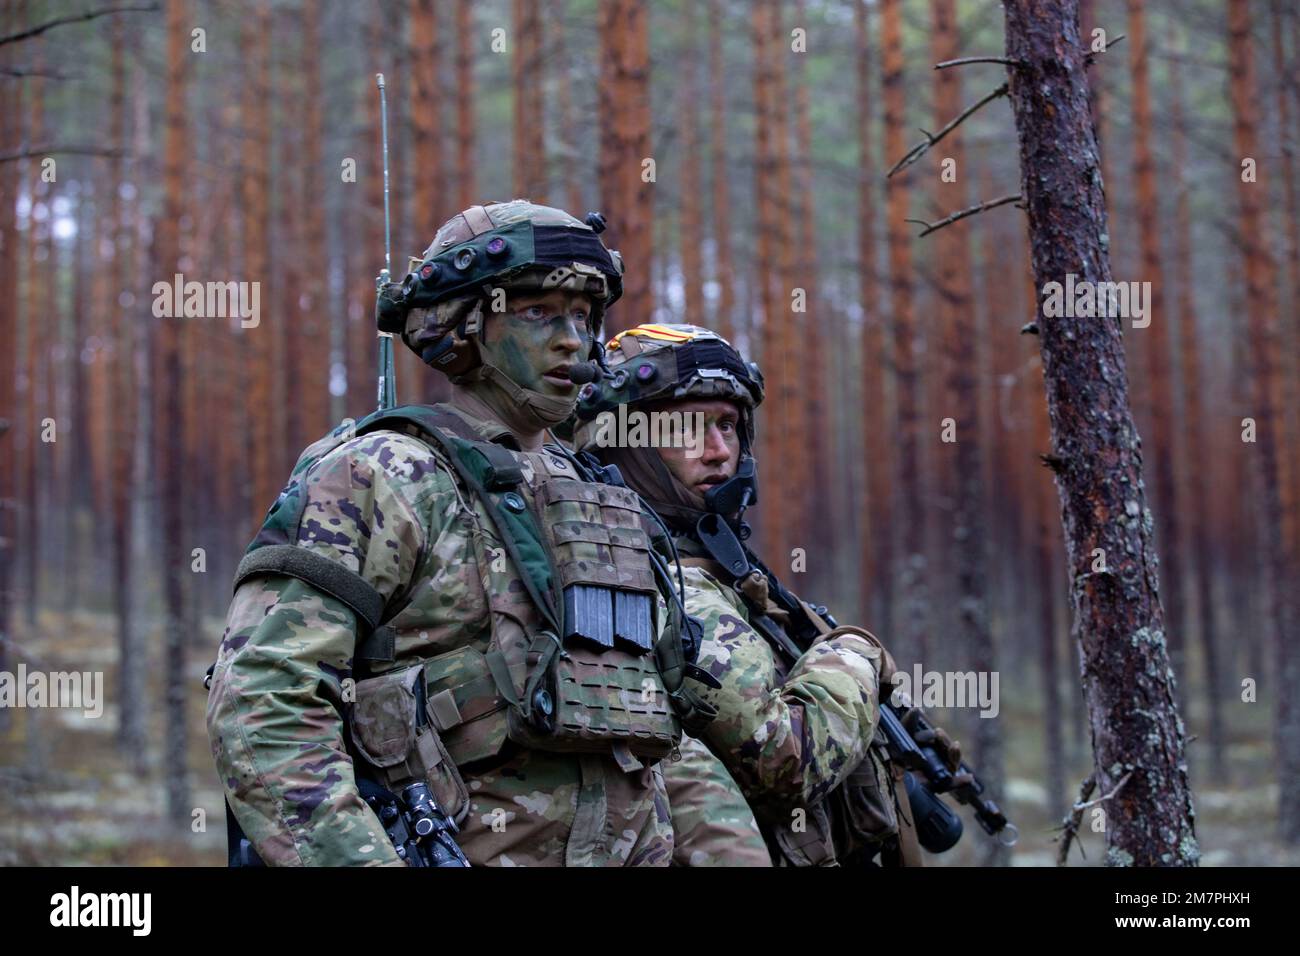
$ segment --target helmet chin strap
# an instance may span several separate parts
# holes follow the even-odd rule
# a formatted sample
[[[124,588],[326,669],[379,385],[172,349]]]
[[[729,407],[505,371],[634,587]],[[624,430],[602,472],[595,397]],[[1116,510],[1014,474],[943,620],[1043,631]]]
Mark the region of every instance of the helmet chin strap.
[[[653,508],[672,523],[685,527],[693,527],[698,519],[705,514],[716,514],[737,528],[741,527],[745,509],[757,500],[756,462],[746,448],[739,461],[736,474],[708,491],[702,496],[683,485],[670,470],[655,451],[649,449],[645,458],[657,487],[671,489],[679,501],[673,502],[659,499],[652,495],[647,499]]]
[[[728,521],[738,524],[742,521],[745,509],[755,501],[757,496],[757,482],[755,461],[751,454],[745,453],[741,457],[735,474],[707,491],[704,496],[706,512],[716,513]]]
[[[546,395],[540,392],[522,387],[512,380],[500,369],[485,359],[481,359],[479,368],[475,370],[475,380],[507,397],[523,416],[525,423],[540,431],[558,425],[571,415],[576,405],[576,397],[570,398]]]

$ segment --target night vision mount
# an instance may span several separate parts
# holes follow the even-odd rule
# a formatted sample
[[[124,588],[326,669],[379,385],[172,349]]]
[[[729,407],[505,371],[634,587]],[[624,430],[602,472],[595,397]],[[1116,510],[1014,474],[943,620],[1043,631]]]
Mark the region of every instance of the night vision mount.
[[[403,331],[406,312],[414,308],[428,307],[477,289],[493,280],[529,267],[571,267],[575,264],[588,266],[603,275],[607,291],[601,298],[605,309],[622,295],[622,271],[620,254],[606,248],[593,229],[575,226],[540,225],[524,220],[507,224],[483,233],[427,258],[402,280],[400,296],[390,300],[393,307],[381,309],[376,321],[381,331],[399,334]]]

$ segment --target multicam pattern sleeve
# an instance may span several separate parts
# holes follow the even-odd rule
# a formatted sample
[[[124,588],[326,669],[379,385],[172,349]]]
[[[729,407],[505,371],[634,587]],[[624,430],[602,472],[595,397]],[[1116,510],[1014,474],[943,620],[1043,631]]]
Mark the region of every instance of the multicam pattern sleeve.
[[[725,766],[701,741],[689,736],[682,736],[679,760],[665,760],[662,764],[672,819],[674,866],[748,866],[771,867],[771,857],[753,812]]]
[[[342,705],[357,637],[354,614],[346,605],[293,578],[263,575],[240,585],[230,607],[208,700],[207,723],[214,758],[232,810],[258,853],[270,865],[370,865],[401,864],[376,816],[358,795],[351,761],[343,744]],[[306,502],[295,543],[342,565],[366,580],[390,601],[407,587],[443,513],[438,503],[455,500],[451,481],[422,442],[393,432],[378,432],[345,442],[318,462],[305,476]]]
[[[718,709],[718,716],[703,733],[706,744],[722,760],[761,819],[786,823],[792,810],[813,805],[844,780],[865,757],[874,732],[878,711],[880,651],[863,638],[845,634],[812,646],[783,677],[774,653],[764,639],[750,626],[741,598],[700,568],[686,568],[687,612],[703,620],[705,638],[697,663],[721,683],[721,689],[696,686]]]

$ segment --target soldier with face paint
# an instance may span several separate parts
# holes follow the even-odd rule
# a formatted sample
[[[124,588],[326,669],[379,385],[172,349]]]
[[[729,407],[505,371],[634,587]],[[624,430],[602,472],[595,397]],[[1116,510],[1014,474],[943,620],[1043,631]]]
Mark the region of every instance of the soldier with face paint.
[[[794,866],[863,863],[877,856],[914,863],[920,858],[909,832],[899,830],[897,784],[889,777],[877,733],[881,693],[893,671],[892,660],[876,638],[860,628],[831,626],[819,613],[790,594],[744,542],[748,535],[743,512],[756,501],[755,410],[764,397],[762,373],[716,333],[696,326],[644,324],[621,333],[606,344],[610,376],[585,387],[579,399],[574,445],[621,472],[622,477],[666,521],[685,572],[686,610],[704,626],[698,664],[717,684],[699,691],[718,712],[693,745],[683,746],[684,760],[665,768],[675,831],[675,860],[686,865],[751,863],[754,844],[744,823],[733,827],[730,841],[719,822],[735,815],[727,793],[699,785],[712,776],[701,760],[717,756],[752,806],[773,861]],[[657,435],[673,429],[654,428],[653,416],[677,416],[694,440],[652,444],[610,440],[615,413],[625,422],[634,414],[648,416]]]
[[[554,208],[518,201],[472,207],[447,222],[404,282],[381,288],[376,320],[454,382],[449,403],[381,411],[308,447],[241,563],[210,690],[206,725],[235,829],[271,865],[377,865],[403,862],[369,793],[400,794],[417,814],[432,806],[455,824],[455,840],[472,865],[667,865],[673,839],[660,761],[677,750],[683,725],[700,730],[711,712],[687,685],[680,600],[650,542],[655,525],[629,490],[600,484],[562,446],[544,443],[547,430],[571,415],[578,394],[570,370],[590,360],[604,312],[621,294],[622,260],[598,239],[599,216],[584,223]]]

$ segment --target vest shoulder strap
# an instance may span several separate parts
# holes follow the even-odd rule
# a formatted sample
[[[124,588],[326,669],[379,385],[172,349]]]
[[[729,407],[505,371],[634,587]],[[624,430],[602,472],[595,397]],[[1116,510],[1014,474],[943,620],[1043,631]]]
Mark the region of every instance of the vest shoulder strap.
[[[535,604],[552,630],[557,633],[563,628],[558,603],[555,597],[551,561],[535,518],[515,489],[523,482],[523,475],[518,461],[508,448],[494,442],[484,441],[464,419],[448,409],[435,406],[407,405],[374,413],[357,424],[357,435],[383,429],[399,430],[411,434],[442,453],[471,492],[484,504],[497,534]]]

